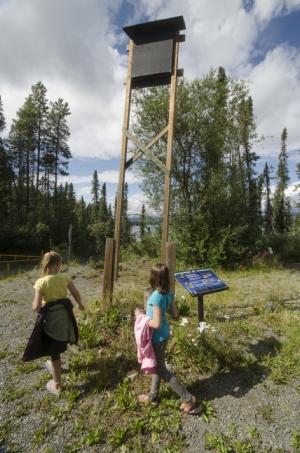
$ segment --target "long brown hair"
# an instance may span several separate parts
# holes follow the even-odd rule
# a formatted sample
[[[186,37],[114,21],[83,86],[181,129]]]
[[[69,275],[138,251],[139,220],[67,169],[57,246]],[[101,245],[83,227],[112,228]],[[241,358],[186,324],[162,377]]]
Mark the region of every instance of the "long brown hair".
[[[157,289],[159,293],[165,294],[169,292],[170,284],[169,272],[169,268],[164,264],[160,263],[158,263],[154,266],[153,266],[150,272],[150,277],[149,282],[153,290]]]
[[[44,254],[46,255],[43,256],[42,265],[42,270],[44,275],[46,274],[50,267],[55,266],[53,265],[61,264],[62,260],[61,256],[56,252],[55,251],[51,251]]]

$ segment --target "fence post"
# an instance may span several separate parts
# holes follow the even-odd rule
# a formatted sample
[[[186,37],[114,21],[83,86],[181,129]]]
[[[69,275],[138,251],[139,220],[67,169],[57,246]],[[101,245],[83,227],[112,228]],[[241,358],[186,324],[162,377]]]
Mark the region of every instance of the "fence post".
[[[105,308],[107,308],[111,305],[113,291],[114,275],[114,248],[115,242],[113,238],[106,238],[105,254],[104,267],[103,286],[103,290],[102,295]]]
[[[173,242],[167,242],[165,251],[166,263],[169,269],[170,281],[170,288],[172,291],[174,295],[175,293],[175,278],[174,276],[176,268],[176,252],[175,243]]]

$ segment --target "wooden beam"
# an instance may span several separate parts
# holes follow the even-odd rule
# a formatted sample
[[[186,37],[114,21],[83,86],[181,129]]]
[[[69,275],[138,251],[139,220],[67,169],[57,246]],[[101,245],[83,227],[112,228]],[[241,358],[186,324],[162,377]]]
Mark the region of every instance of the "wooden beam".
[[[113,267],[114,261],[114,244],[115,242],[113,238],[106,238],[105,255],[104,265],[103,286],[102,292],[103,302],[106,309],[110,306],[112,300],[114,280],[114,265]]]
[[[125,167],[128,143],[128,139],[124,131],[124,130],[129,128],[130,114],[131,92],[131,74],[132,66],[133,42],[131,39],[129,43],[128,62],[128,67],[126,85],[125,100],[125,104],[122,137],[121,154],[119,174],[119,179],[117,197],[116,211],[115,216],[115,227],[114,236],[115,242],[114,265],[114,279],[117,280],[118,276],[119,257],[120,249],[121,223],[122,219],[123,203],[124,192],[125,174]]]
[[[156,135],[145,147],[148,149],[156,143],[168,130],[168,126],[166,126],[163,130]],[[143,153],[139,148],[132,157],[127,161],[125,166],[126,168],[126,169],[133,163],[143,155]]]
[[[168,171],[164,164],[155,156],[150,152],[148,148],[144,145],[130,132],[126,129],[124,128],[123,130],[125,135],[149,158],[167,175]]]
[[[175,243],[173,242],[167,242],[166,245],[166,265],[168,266],[169,270],[170,283],[170,287],[173,293],[174,295],[175,293],[175,276],[174,276],[176,268],[176,254]]]
[[[169,218],[170,194],[171,172],[172,161],[173,141],[174,134],[175,112],[176,97],[177,77],[178,62],[179,46],[180,39],[178,35],[174,40],[174,59],[172,71],[170,91],[169,106],[169,121],[168,138],[167,145],[166,168],[168,172],[165,174],[164,191],[163,221],[162,230],[162,237],[161,252],[162,262],[166,261],[165,260],[165,247],[168,240]]]

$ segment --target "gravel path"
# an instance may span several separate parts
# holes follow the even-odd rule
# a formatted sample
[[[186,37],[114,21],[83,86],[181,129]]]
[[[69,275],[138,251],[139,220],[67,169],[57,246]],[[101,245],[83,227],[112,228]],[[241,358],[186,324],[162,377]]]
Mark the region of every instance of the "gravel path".
[[[227,439],[250,439],[255,448],[240,450],[241,453],[271,452],[283,453],[300,451],[290,446],[293,433],[300,432],[300,382],[295,382],[291,385],[275,385],[262,370],[259,380],[256,374],[252,376],[248,373],[232,372],[215,376],[199,376],[199,381],[192,384],[192,391],[211,403],[215,412],[208,422],[201,417],[183,416],[183,431],[189,444],[183,451],[187,453],[205,452],[205,435],[210,434],[215,436],[228,435]],[[44,370],[43,360],[34,362],[34,368],[27,373],[17,371],[21,364],[20,358],[36,317],[31,308],[31,303],[33,292],[32,285],[39,275],[38,271],[34,270],[10,280],[0,282],[0,394],[7,394],[6,402],[0,402],[0,453],[43,451],[42,446],[33,451],[32,442],[32,435],[38,431],[43,421],[43,414],[47,412],[48,396],[44,388],[46,374]],[[75,277],[75,283],[83,297],[83,301],[95,300],[100,297],[101,283],[100,272],[92,270],[89,266],[78,266],[68,269],[68,273]],[[62,443],[71,440],[73,434],[68,420],[56,435],[51,452],[63,452]],[[1,435],[13,421],[13,430],[9,431],[10,443],[14,445],[14,449],[5,449],[1,444]],[[30,408],[22,399],[22,393],[31,392]],[[103,451],[96,447],[86,447],[84,451],[91,452]],[[228,453],[233,450],[225,449],[216,451]]]

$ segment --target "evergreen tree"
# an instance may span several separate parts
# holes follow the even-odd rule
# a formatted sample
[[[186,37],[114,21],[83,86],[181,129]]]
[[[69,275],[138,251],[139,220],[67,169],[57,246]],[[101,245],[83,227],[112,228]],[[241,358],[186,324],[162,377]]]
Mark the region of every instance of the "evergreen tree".
[[[37,192],[39,188],[40,171],[42,159],[42,152],[46,152],[46,125],[48,110],[48,101],[46,95],[47,90],[45,86],[40,81],[31,87],[32,93],[32,101],[35,109],[36,127],[35,134],[37,151],[36,164],[36,183],[35,188]]]
[[[263,175],[265,184],[265,203],[264,224],[264,230],[266,235],[270,235],[273,231],[273,210],[272,205],[271,198],[270,179],[271,181],[270,170],[268,165],[266,162],[264,169]]]
[[[126,247],[129,245],[130,241],[131,226],[130,223],[128,216],[128,186],[127,181],[124,186],[123,210],[122,220],[121,231],[121,242],[124,247]]]
[[[1,95],[0,96],[0,134],[2,133],[6,126],[6,123],[4,114],[3,109],[3,105]],[[0,136],[0,145],[2,141],[1,135]]]
[[[57,101],[50,103],[50,111],[48,116],[47,129],[48,140],[47,153],[51,168],[54,172],[54,193],[57,193],[57,187],[58,175],[67,175],[68,161],[72,156],[69,148],[68,141],[70,133],[67,121],[67,116],[70,115],[70,111],[68,103],[64,102],[60,97]],[[49,157],[50,155],[52,158],[52,163]]]
[[[92,185],[91,191],[92,197],[92,202],[94,206],[96,214],[97,212],[98,214],[99,206],[99,185],[98,174],[96,170],[95,170],[93,174]]]
[[[140,220],[140,236],[142,243],[144,240],[145,236],[146,222],[146,218],[145,205],[143,204],[142,206]]]
[[[108,218],[108,213],[107,200],[106,183],[103,183],[101,190],[101,194],[99,202],[99,220],[102,222],[106,222]]]
[[[274,196],[274,228],[275,232],[279,233],[283,233],[289,231],[291,224],[291,210],[290,203],[285,194],[285,190],[287,189],[289,181],[289,176],[287,158],[288,160],[287,147],[287,130],[288,129],[284,128],[281,135],[281,150],[279,154],[279,158],[277,174],[277,184]]]

